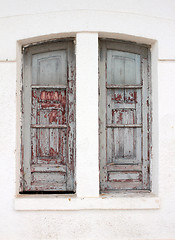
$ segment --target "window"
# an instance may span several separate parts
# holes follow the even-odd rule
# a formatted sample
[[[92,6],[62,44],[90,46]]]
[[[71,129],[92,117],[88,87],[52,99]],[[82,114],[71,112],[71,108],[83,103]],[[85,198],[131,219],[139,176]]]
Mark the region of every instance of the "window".
[[[17,194],[15,200],[15,210],[70,210],[93,209],[159,209],[157,163],[158,159],[156,155],[158,144],[156,136],[157,128],[156,114],[157,110],[157,82],[155,76],[150,81],[150,71],[156,72],[154,65],[152,71],[150,68],[150,46],[117,40],[98,39],[98,33],[76,33],[76,85],[75,81],[75,59],[74,44],[71,39],[44,42],[39,44],[23,46],[23,70],[22,79],[18,78],[22,88],[19,88],[18,96],[22,96],[21,100],[22,108],[18,115],[22,112],[22,135],[18,137],[22,140],[21,151],[21,180],[20,193],[76,193],[76,195],[52,195],[52,197],[42,194],[36,197],[29,195],[25,196]],[[152,49],[153,64],[157,58],[155,45]],[[76,155],[76,182],[75,179],[75,153]],[[76,90],[76,110],[75,107],[75,88]],[[155,119],[152,123],[152,114]],[[75,115],[76,117],[76,130],[75,127]],[[75,133],[77,146],[75,144]],[[154,147],[152,152],[152,141]],[[128,192],[133,194],[122,194]]]
[[[75,163],[75,57],[73,40],[68,41],[44,43],[43,44],[24,47],[23,81],[22,106],[22,120],[21,171],[20,193],[24,193],[48,193],[56,192],[63,193],[75,193],[74,169]]]
[[[151,145],[151,102],[150,95],[151,91],[150,84],[150,54],[149,47],[132,43],[100,40],[100,46],[99,69],[100,70],[99,91],[99,118],[100,148],[99,152],[100,158],[100,192],[106,192],[125,191],[150,190],[150,167]]]

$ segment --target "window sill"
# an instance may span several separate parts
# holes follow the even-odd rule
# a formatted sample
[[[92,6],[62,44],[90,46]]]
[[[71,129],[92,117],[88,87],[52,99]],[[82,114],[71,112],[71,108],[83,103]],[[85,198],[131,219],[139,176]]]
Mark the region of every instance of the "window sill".
[[[146,195],[148,194],[143,194],[137,195],[133,194],[129,195],[121,195],[113,196],[100,196],[96,198],[77,198],[76,196],[68,195],[61,196],[57,195],[47,196],[49,195],[42,196],[36,195],[32,196],[27,195],[17,196],[15,199],[15,209],[20,211],[25,210],[33,211],[33,210],[37,211],[51,210],[49,211],[64,210],[116,210],[139,209],[160,209],[160,202],[158,197],[152,194]]]

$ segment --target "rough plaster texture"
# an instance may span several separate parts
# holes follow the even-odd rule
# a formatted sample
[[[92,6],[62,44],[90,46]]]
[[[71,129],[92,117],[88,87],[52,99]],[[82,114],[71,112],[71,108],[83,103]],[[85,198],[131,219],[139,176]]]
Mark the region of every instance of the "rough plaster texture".
[[[167,1],[159,0],[144,0],[140,1],[134,0],[116,1],[112,0],[76,1],[65,0],[37,1],[8,0],[1,2],[0,15],[0,30],[1,34],[0,43],[0,116],[1,135],[0,142],[1,164],[0,187],[1,204],[0,213],[0,240],[19,240],[59,239],[63,240],[86,239],[90,240],[101,239],[142,239],[175,239],[175,177],[174,173],[175,165],[175,113],[173,102],[175,84],[174,80],[175,72],[175,2],[171,0]],[[16,141],[16,120],[20,116],[16,115],[16,82],[17,76],[16,72],[19,50],[17,46],[22,43],[27,43],[40,40],[64,36],[75,36],[76,32],[99,32],[99,35],[153,44],[157,41],[158,53],[158,62],[155,57],[153,64],[157,65],[158,79],[157,90],[158,98],[153,100],[158,102],[158,108],[153,110],[158,113],[159,132],[155,130],[154,134],[159,146],[156,150],[156,166],[158,170],[157,186],[159,187],[160,208],[152,210],[91,210],[69,211],[15,211],[14,202],[16,191],[16,161],[20,160],[15,157]],[[156,67],[154,74],[156,79]]]

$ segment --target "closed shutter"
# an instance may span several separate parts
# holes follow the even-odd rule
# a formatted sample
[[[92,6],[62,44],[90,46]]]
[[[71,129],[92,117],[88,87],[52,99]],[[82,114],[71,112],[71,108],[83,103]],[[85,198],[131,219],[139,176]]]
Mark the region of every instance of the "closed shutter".
[[[99,64],[100,68],[99,95],[100,93],[99,99],[100,131],[100,177],[101,191],[132,190],[150,190],[150,184],[149,168],[150,164],[150,151],[149,151],[151,142],[150,135],[151,126],[150,122],[151,118],[150,111],[150,91],[148,55],[148,48],[133,44],[129,44],[122,42],[109,42],[101,41],[100,46],[100,59]]]
[[[75,192],[74,172],[75,158],[75,58],[73,45],[73,41],[61,42],[46,44],[26,48],[24,52],[24,72],[23,95],[23,109],[22,142],[22,172],[21,191],[34,192],[32,191],[43,192],[51,191],[66,192]]]

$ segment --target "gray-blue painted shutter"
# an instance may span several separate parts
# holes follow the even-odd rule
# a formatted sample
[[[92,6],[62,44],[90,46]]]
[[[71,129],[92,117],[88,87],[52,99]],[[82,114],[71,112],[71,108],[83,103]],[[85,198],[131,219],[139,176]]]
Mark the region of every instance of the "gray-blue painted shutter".
[[[136,46],[138,45],[130,45],[126,43],[108,42],[102,41],[100,45],[100,59],[99,63],[100,71],[100,80],[99,84],[100,92],[99,100],[100,130],[100,188],[102,192],[106,191],[125,190],[149,190],[150,188],[149,171],[150,149],[150,129],[149,118],[150,114],[149,105],[150,100],[149,98],[148,57],[148,50]]]
[[[73,42],[66,42],[52,43],[25,49],[24,62],[24,85],[23,98],[24,104],[23,109],[24,113],[23,122],[23,138],[22,145],[23,153],[22,157],[23,167],[22,186],[21,191],[50,191],[71,192],[75,191],[74,171],[75,159],[75,74],[75,57],[74,53]]]

